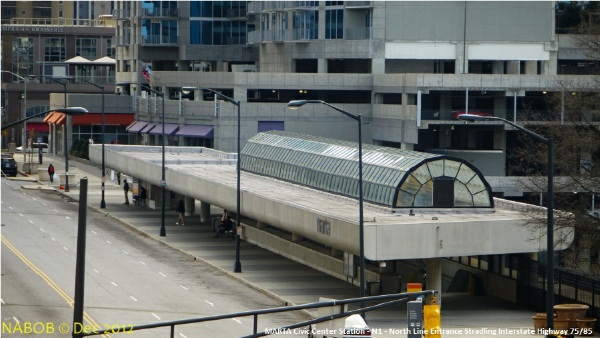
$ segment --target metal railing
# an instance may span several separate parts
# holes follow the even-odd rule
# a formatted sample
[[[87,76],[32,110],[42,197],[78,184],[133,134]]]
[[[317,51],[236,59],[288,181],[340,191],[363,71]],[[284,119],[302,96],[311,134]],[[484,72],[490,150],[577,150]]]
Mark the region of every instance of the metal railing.
[[[330,301],[324,301],[312,303],[259,310],[248,311],[228,314],[161,322],[157,323],[113,328],[115,329],[96,330],[92,330],[76,333],[78,337],[94,336],[107,334],[126,333],[131,333],[135,331],[169,327],[170,329],[170,337],[175,337],[175,326],[243,317],[253,317],[253,333],[243,337],[247,338],[268,336],[270,333],[266,331],[258,332],[258,316],[285,312],[296,311],[326,307],[332,307],[339,306],[340,310],[339,314],[322,317],[270,330],[278,332],[285,332],[285,330],[299,328],[348,316],[354,314],[363,313],[384,308],[403,303],[421,296],[431,296],[436,295],[438,291],[430,290],[417,292],[392,294]],[[366,302],[380,302],[377,304],[349,311],[345,311],[345,305]]]
[[[33,25],[56,26],[76,26],[99,27],[114,27],[115,23],[109,19],[87,19],[65,18],[13,18],[6,24],[13,25]]]

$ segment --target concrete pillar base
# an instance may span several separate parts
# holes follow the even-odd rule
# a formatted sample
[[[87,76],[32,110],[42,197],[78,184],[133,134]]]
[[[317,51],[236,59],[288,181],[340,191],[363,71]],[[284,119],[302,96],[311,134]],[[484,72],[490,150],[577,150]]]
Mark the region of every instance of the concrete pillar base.
[[[185,211],[185,216],[193,216],[195,211],[195,199],[190,197],[185,196],[187,197],[184,198],[184,202],[186,213]]]
[[[210,209],[211,205],[210,204],[205,202],[201,202],[200,207],[200,214],[201,222],[206,222],[211,220]]]

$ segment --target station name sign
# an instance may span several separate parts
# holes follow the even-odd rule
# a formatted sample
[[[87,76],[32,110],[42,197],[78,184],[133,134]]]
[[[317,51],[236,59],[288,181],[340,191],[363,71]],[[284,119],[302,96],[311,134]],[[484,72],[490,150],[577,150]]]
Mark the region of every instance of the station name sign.
[[[64,27],[50,26],[22,26],[6,25],[2,25],[1,30],[3,32],[11,32],[34,33],[64,33]]]
[[[327,220],[318,218],[317,221],[317,231],[322,234],[329,236],[331,235],[331,223]]]

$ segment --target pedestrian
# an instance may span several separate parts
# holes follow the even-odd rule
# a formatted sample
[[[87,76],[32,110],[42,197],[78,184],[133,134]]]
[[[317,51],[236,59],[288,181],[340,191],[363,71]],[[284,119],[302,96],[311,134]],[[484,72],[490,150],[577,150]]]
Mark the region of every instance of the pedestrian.
[[[125,199],[125,205],[129,205],[128,193],[129,191],[129,185],[126,178],[125,180],[124,178],[123,191],[124,189]]]
[[[178,220],[176,223],[176,225],[185,225],[185,207],[184,202],[182,199],[178,199],[177,209],[176,210],[178,213]]]
[[[50,163],[47,170],[48,170],[48,173],[50,178],[50,182],[53,182],[54,175],[55,171],[54,166]]]
[[[225,234],[226,231],[230,231],[232,228],[232,222],[226,210],[224,209],[221,217],[220,224],[217,229],[217,231],[214,237],[217,238],[224,234]]]
[[[142,207],[146,207],[146,203],[147,193],[146,188],[143,186],[141,186],[140,191],[140,197],[142,205]]]

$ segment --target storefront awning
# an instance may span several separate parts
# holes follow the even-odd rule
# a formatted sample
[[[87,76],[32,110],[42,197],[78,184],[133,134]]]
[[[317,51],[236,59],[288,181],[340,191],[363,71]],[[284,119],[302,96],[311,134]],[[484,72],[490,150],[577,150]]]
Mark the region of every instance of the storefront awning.
[[[147,125],[147,122],[141,121],[135,121],[127,127],[126,128],[127,131],[131,133],[137,133]]]
[[[49,121],[52,119],[55,113],[56,112],[50,112],[49,114],[44,117],[43,122],[46,123],[50,123]]]
[[[179,125],[177,124],[172,124],[166,123],[164,126],[164,132],[166,135],[170,135],[174,133],[179,129]],[[155,128],[151,129],[148,134],[162,134],[163,128],[162,129],[162,124],[157,124]]]
[[[157,126],[159,124],[153,123],[148,123],[144,128],[140,130],[140,133],[144,133],[148,134],[151,130]]]
[[[176,135],[181,136],[191,137],[204,138],[214,138],[214,126],[206,125],[185,125],[177,131]]]

